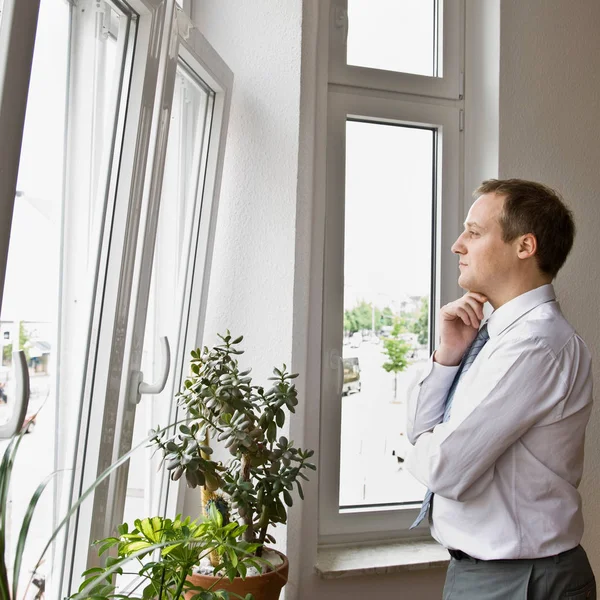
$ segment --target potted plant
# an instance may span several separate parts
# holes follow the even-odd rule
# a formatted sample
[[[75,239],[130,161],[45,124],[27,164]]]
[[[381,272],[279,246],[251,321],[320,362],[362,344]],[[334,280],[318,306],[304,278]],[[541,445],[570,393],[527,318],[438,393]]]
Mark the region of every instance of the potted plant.
[[[249,567],[261,567],[253,554],[257,546],[240,540],[246,528],[235,522],[224,524],[221,513],[212,505],[208,517],[200,522],[178,516],[174,519],[155,517],[136,520],[132,529],[125,523],[118,528],[118,536],[106,538],[95,543],[100,555],[112,552],[112,556],[107,556],[104,567],[97,567],[87,570],[78,592],[70,596],[70,600],[106,600],[117,598],[139,597],[150,600],[176,600],[184,597],[196,600],[253,600],[250,594],[242,596],[220,589],[219,583],[226,577],[231,580],[246,573]],[[209,589],[196,585],[188,578],[194,566],[199,564],[210,553],[218,558],[217,568],[222,574]],[[116,588],[115,575],[136,575],[127,594]],[[136,573],[131,571],[131,564],[138,565]]]
[[[226,525],[235,514],[245,526],[241,535],[245,542],[254,546],[253,552],[257,558],[265,557],[271,566],[263,567],[262,573],[254,577],[236,578],[230,583],[224,583],[222,589],[230,590],[242,596],[251,591],[256,600],[276,600],[287,580],[288,561],[284,555],[273,551],[268,554],[263,544],[276,542],[268,528],[278,523],[285,524],[287,520],[287,508],[292,506],[294,491],[303,499],[302,480],[308,480],[305,471],[317,469],[309,460],[314,451],[300,449],[284,436],[278,437],[278,429],[284,426],[287,411],[293,413],[298,402],[297,391],[293,382],[297,375],[288,373],[286,366],[274,369],[270,388],[253,384],[249,369],[242,369],[239,364],[241,336],[233,339],[228,330],[225,336],[218,335],[222,343],[210,349],[206,347],[191,352],[191,374],[177,398],[178,403],[187,413],[189,421],[179,426],[175,434],[170,436],[163,430],[157,429],[152,443],[161,450],[172,481],[185,477],[189,487],[202,486],[202,501],[205,515],[215,506]],[[226,465],[212,459],[213,449],[211,445],[215,439],[227,448],[231,456]],[[207,589],[215,584],[214,575],[192,575],[190,579],[194,584]],[[212,554],[211,561],[213,568],[218,566],[218,556]]]

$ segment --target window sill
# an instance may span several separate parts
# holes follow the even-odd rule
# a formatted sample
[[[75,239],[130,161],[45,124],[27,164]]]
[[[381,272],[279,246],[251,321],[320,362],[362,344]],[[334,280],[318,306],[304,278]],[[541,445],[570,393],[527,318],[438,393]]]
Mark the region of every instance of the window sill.
[[[335,579],[345,577],[375,574],[383,574],[443,567],[447,565],[450,558],[447,550],[431,539],[417,541],[402,541],[390,543],[382,542],[362,545],[322,546],[318,549],[315,569],[322,579]]]

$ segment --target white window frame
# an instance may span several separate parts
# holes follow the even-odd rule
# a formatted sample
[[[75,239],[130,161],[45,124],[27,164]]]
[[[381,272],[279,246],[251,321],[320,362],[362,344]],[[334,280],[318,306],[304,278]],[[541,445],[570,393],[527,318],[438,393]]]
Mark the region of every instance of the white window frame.
[[[200,221],[200,229],[195,233],[194,276],[189,292],[187,333],[178,352],[179,360],[171,368],[177,378],[184,376],[184,363],[189,350],[201,345],[206,307],[226,135],[234,75],[173,0],[166,4],[157,0],[143,0],[149,8],[144,11],[140,1],[139,5],[138,38],[134,63],[129,113],[121,164],[133,163],[131,174],[117,190],[117,238],[120,244],[114,257],[108,256],[107,268],[111,281],[107,283],[103,311],[111,311],[104,329],[100,328],[95,346],[96,370],[101,363],[101,377],[96,376],[86,393],[84,399],[104,397],[104,403],[95,403],[81,421],[85,423],[104,422],[103,428],[88,427],[87,443],[83,435],[78,456],[83,456],[84,447],[90,456],[85,466],[81,460],[76,471],[85,477],[81,490],[129,448],[136,408],[129,401],[134,383],[131,376],[140,369],[162,186],[162,182],[176,69],[180,57],[213,91],[212,122],[198,192],[202,199],[194,219]],[[96,550],[91,548],[92,541],[112,534],[122,519],[127,483],[127,469],[121,469],[110,477],[106,486],[97,488],[92,506],[82,507],[80,513],[87,511],[86,524],[93,515],[92,526],[74,535],[72,545],[72,568],[63,591],[72,590],[82,570],[100,564]],[[163,511],[172,514],[183,504],[183,486],[172,484],[163,488]],[[114,439],[103,439],[102,433],[107,421],[115,432]],[[115,344],[121,347],[121,353],[112,351]],[[159,53],[151,54],[151,48],[160,49]]]
[[[225,143],[228,126],[234,77],[232,72],[189,18],[185,11],[178,11],[179,51],[179,58],[214,91],[212,115],[212,123],[209,135],[205,141],[208,146],[206,159],[201,177],[203,181],[198,192],[203,197],[198,209],[201,213],[193,219],[199,219],[200,227],[197,232],[195,262],[195,271],[190,292],[189,311],[185,344],[188,350],[202,346],[204,335],[204,329],[212,261],[225,150]],[[181,479],[176,488],[173,483],[169,486],[166,509],[171,514],[183,512],[187,484]],[[186,365],[189,353],[185,354]]]
[[[443,272],[452,273],[456,271],[453,256],[443,250],[450,247],[461,227],[463,208],[460,199],[460,160],[459,109],[451,106],[410,102],[406,100],[373,97],[330,91],[328,109],[327,202],[326,206],[322,349],[323,362],[319,485],[320,493],[319,531],[321,543],[352,539],[379,537],[413,537],[427,534],[426,525],[413,532],[407,532],[418,511],[419,504],[400,507],[388,507],[376,510],[368,508],[339,512],[339,499],[341,420],[341,392],[340,383],[343,330],[340,317],[343,313],[345,167],[345,140],[347,119],[354,118],[380,123],[394,123],[436,129],[437,151],[437,180],[434,187],[436,209],[434,215],[436,238],[434,258],[435,271],[434,286],[435,293],[431,303],[435,315],[439,306],[457,297],[459,290],[456,278],[442,277]]]
[[[78,446],[75,454],[72,502],[76,499],[112,461],[112,450],[107,454],[103,430],[112,426],[114,431],[120,389],[128,374],[124,361],[124,346],[132,292],[140,214],[148,202],[148,179],[158,138],[166,141],[164,117],[162,111],[165,63],[169,48],[167,32],[172,28],[165,24],[172,21],[174,0],[167,4],[159,0],[129,0],[128,4],[136,14],[136,37],[127,104],[127,114],[119,167],[120,175],[113,204],[112,227],[105,235],[111,237],[110,250],[106,241],[102,248],[100,272],[106,273],[103,292],[96,296],[90,329],[89,356],[82,397]],[[64,578],[61,584],[61,596],[71,592],[83,571],[98,560],[97,553],[91,546],[92,541],[107,536],[110,528],[105,505],[98,504],[100,495],[108,491],[99,487],[99,493],[82,505],[68,532],[69,538],[65,553]]]
[[[348,25],[348,0],[331,0],[330,20],[329,57],[330,83],[367,88],[374,90],[386,90],[451,99],[461,99],[464,93],[464,74],[462,57],[464,50],[464,0],[438,0],[443,23],[438,53],[442,64],[442,77],[434,77],[348,65],[346,59]]]
[[[461,231],[465,212],[464,193],[464,36],[465,0],[442,0],[444,29],[443,35],[444,77],[436,78],[346,65],[347,0],[327,0],[320,13],[320,46],[327,54],[327,73],[322,80],[328,91],[317,93],[317,107],[327,125],[322,141],[317,143],[317,161],[325,163],[325,176],[318,180],[317,194],[325,197],[325,211],[316,211],[322,220],[316,226],[315,251],[320,258],[312,267],[323,274],[319,279],[322,296],[315,294],[313,302],[319,300],[321,304],[310,309],[320,330],[320,373],[312,374],[320,379],[319,489],[318,512],[319,516],[318,545],[390,539],[430,538],[427,523],[410,532],[408,528],[418,513],[419,505],[368,507],[340,512],[339,499],[341,423],[341,378],[344,250],[345,152],[346,120],[351,117],[373,122],[418,125],[436,129],[437,157],[437,178],[435,190],[435,217],[437,234],[434,244],[433,296],[430,302],[430,340],[435,340],[440,305],[460,296],[455,264],[449,249]]]

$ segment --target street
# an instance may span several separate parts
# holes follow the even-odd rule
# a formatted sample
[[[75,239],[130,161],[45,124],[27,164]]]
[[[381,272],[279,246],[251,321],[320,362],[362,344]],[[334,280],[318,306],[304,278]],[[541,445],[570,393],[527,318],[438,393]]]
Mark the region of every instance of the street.
[[[383,344],[365,341],[358,348],[344,347],[344,358],[357,357],[360,362],[362,391],[342,397],[342,418],[340,506],[372,505],[405,502],[422,502],[426,489],[407,472],[397,458],[403,458],[408,444],[405,436],[406,418],[406,400],[408,389],[427,359],[426,351],[421,351],[407,370],[398,375],[397,396],[394,400],[394,375],[385,371],[382,366],[386,359],[383,353]]]

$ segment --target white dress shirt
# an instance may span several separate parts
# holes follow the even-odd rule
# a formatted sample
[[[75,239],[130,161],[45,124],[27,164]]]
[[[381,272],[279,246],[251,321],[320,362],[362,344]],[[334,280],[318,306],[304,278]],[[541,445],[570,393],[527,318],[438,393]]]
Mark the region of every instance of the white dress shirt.
[[[408,404],[407,435],[412,446],[405,460],[405,467],[433,492],[432,535],[445,547],[460,550],[482,560],[548,557],[577,546],[583,534],[581,499],[577,490],[582,474],[585,430],[592,407],[591,357],[586,345],[562,315],[552,285],[545,285],[515,298],[492,313],[488,321],[489,340],[456,387],[449,420],[443,424],[444,402],[458,368],[443,366],[430,360],[426,371],[411,395]]]

